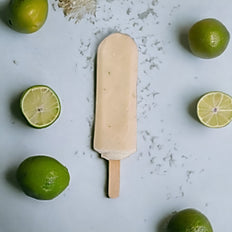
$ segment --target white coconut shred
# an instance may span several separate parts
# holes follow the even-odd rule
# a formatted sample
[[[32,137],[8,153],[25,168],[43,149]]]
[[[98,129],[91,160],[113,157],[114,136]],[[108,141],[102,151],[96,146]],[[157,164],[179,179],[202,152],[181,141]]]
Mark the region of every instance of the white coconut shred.
[[[63,8],[63,11],[64,15],[69,17],[69,20],[74,19],[76,24],[78,22],[87,14],[94,15],[95,15],[96,11],[96,7],[97,5],[96,0],[59,0],[58,5],[61,8]]]

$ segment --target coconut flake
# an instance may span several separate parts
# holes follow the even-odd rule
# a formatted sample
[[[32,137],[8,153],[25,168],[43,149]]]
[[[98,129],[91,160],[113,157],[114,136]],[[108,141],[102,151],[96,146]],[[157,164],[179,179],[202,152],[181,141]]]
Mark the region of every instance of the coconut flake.
[[[96,4],[97,6],[96,0],[59,0],[58,7],[63,8],[63,11],[64,15],[69,17],[69,20],[75,19],[75,23],[79,22],[86,14],[95,15],[96,11]]]

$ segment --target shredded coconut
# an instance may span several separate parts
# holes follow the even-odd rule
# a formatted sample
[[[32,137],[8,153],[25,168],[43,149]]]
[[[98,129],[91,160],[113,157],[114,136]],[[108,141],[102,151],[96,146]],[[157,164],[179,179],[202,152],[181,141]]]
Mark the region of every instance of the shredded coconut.
[[[61,8],[63,8],[63,12],[65,16],[69,16],[69,20],[74,19],[76,24],[78,22],[87,14],[95,15],[96,11],[96,0],[59,0],[58,6]]]

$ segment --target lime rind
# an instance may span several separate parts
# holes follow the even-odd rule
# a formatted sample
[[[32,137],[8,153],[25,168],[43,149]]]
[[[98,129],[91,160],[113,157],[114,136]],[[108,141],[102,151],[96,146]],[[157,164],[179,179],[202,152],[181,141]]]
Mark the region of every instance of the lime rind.
[[[200,98],[197,104],[197,112],[198,118],[202,124],[208,127],[213,128],[219,128],[224,127],[229,124],[232,120],[232,97],[229,95],[225,93],[218,91],[213,91],[205,94]]]
[[[33,198],[40,200],[49,200],[53,199],[59,195],[68,187],[70,180],[70,175],[68,169],[64,165],[54,158],[50,156],[44,155],[36,155],[27,158],[22,162],[17,169],[16,173],[16,177],[19,184],[25,194]]]
[[[223,53],[226,49],[229,43],[230,39],[230,34],[225,25],[216,19],[212,18],[207,18],[199,21],[194,24],[190,29],[188,35],[189,47],[193,54],[198,57],[208,59],[217,57]]]
[[[55,122],[58,118],[60,114],[61,110],[61,106],[60,101],[56,93],[49,86],[43,85],[35,85],[25,90],[22,95],[20,101],[20,107],[23,114],[27,121],[32,127],[37,128],[44,128],[49,126]]]
[[[199,211],[195,209],[189,208],[188,208],[178,212],[172,216],[167,225],[167,232],[213,232],[213,229],[211,224],[207,217]]]

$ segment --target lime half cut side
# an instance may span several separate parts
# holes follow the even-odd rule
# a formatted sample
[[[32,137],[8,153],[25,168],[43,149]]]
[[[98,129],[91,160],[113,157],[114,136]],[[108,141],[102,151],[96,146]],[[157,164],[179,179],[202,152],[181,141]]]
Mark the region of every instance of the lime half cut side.
[[[21,97],[20,104],[21,109],[23,114],[30,125],[36,128],[42,128],[47,127],[56,121],[60,114],[61,108],[60,102],[58,97],[56,93],[49,87],[44,85],[37,85],[31,87],[24,91],[24,92]]]
[[[215,91],[207,93],[200,98],[197,104],[197,114],[199,119],[202,124],[211,128],[220,128],[225,126],[231,122],[232,118],[232,97],[225,93],[217,91]]]

